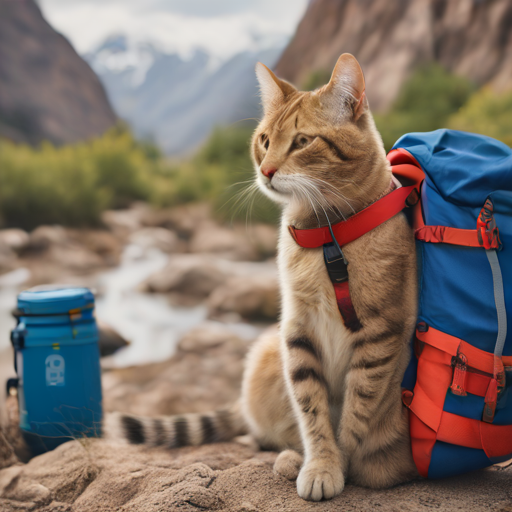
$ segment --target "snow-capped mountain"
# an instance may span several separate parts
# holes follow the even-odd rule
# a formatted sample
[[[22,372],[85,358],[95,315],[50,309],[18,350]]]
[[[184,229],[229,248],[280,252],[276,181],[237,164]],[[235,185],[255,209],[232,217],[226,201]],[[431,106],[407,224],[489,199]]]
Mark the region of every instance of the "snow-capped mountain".
[[[168,52],[157,43],[146,40],[138,40],[121,35],[111,36],[94,51],[84,56],[103,82],[110,100],[118,115],[127,121],[138,136],[152,139],[169,155],[179,155],[189,153],[203,142],[215,125],[226,124],[258,116],[259,102],[254,71],[255,63],[259,60],[270,66],[276,62],[287,41],[282,35],[264,35],[251,34],[254,43],[250,51],[233,52],[231,57],[224,59],[210,55],[204,50],[198,49],[188,55]]]

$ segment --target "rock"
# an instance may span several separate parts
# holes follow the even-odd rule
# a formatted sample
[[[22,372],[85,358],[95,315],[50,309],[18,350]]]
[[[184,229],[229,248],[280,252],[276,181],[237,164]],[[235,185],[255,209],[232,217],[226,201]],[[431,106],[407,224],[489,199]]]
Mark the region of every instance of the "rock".
[[[243,369],[243,360],[249,344],[222,325],[209,322],[189,332],[178,345],[176,355],[167,362],[140,367],[109,372],[110,384],[105,394],[105,405],[108,410],[123,410],[134,413],[147,414],[154,410],[161,414],[181,413],[191,409],[198,412],[207,410],[235,401],[238,395]],[[183,393],[186,388],[190,393]]]
[[[14,270],[16,267],[16,255],[12,249],[8,246],[0,242],[0,274]]]
[[[102,230],[90,230],[68,229],[58,225],[50,226],[43,225],[36,228],[30,235],[29,244],[22,254],[20,263],[29,268],[32,274],[31,284],[41,284],[47,282],[63,281],[71,274],[87,274],[119,263],[122,247],[121,242],[109,232]]]
[[[220,318],[227,313],[236,313],[245,319],[260,320],[276,320],[279,312],[279,286],[277,276],[272,274],[268,275],[262,274],[262,275],[239,277],[232,277],[215,289],[209,297],[207,302],[209,310],[209,318]]]
[[[50,141],[57,145],[79,142],[100,136],[116,123],[116,117],[110,105],[100,80],[84,59],[79,56],[68,40],[50,26],[44,18],[38,5],[34,0],[0,2],[0,53],[2,90],[0,96],[0,137],[37,146],[43,141]]]
[[[341,52],[348,51],[358,58],[365,74],[366,90],[373,111],[384,111],[390,107],[404,82],[419,65],[435,61],[452,73],[466,77],[479,86],[489,84],[499,91],[509,90],[512,85],[512,54],[510,50],[510,23],[502,20],[511,20],[512,4],[509,0],[496,0],[492,2],[460,0],[445,2],[437,0],[422,0],[389,2],[385,0],[370,0],[363,2],[356,0],[318,0],[311,2],[290,43],[281,56],[276,66],[277,75],[302,87],[312,73],[321,72],[326,75],[325,84]]]
[[[112,233],[105,230],[79,229],[81,230],[68,230],[69,233],[74,242],[82,246],[101,257],[105,265],[110,266],[114,266],[119,264],[121,255],[123,249],[123,245],[120,239],[112,234]]]
[[[115,234],[122,237],[126,237],[131,233],[142,227],[142,219],[151,212],[153,211],[149,204],[138,202],[133,204],[131,208],[122,210],[108,210],[102,213],[102,222]]]
[[[17,253],[21,252],[28,247],[30,241],[30,237],[28,233],[21,229],[17,229],[13,228],[9,229],[0,230],[0,246],[5,246]]]
[[[220,323],[207,321],[187,333],[180,341],[177,348],[179,352],[193,352],[201,354],[205,351],[223,346],[223,350],[229,349],[239,351],[241,355],[245,354],[247,348],[247,344],[228,328]]]
[[[46,225],[43,225],[38,227],[30,233],[29,249],[37,251],[45,250],[55,245],[64,245],[70,242],[70,239],[64,227],[57,225],[50,226]]]
[[[129,342],[124,338],[114,329],[109,325],[102,321],[103,320],[96,319],[97,324],[99,332],[99,345],[100,353],[101,357],[107,356],[112,354],[121,348],[129,345]]]
[[[104,407],[106,411],[119,411],[145,415],[168,414],[178,414],[186,412],[203,412],[237,401],[242,378],[244,357],[250,345],[248,341],[242,339],[221,323],[207,322],[189,332],[179,343],[175,355],[167,361],[136,367],[111,370],[103,374]]]
[[[212,221],[207,221],[197,227],[190,242],[190,252],[195,253],[215,253],[224,258],[239,261],[257,261],[275,255],[277,243],[277,227],[263,224],[258,224],[249,227],[238,225],[231,227],[221,226]]]
[[[199,225],[191,239],[190,244],[190,251],[193,253],[215,253],[225,258],[240,261],[254,261],[260,259],[258,252],[248,239],[245,233],[234,229],[221,226],[212,221],[209,221]]]
[[[136,231],[129,236],[129,242],[139,246],[144,249],[148,249],[155,248],[167,253],[186,252],[187,247],[186,242],[180,239],[175,232],[163,227],[146,227]]]
[[[246,235],[251,243],[257,251],[263,260],[276,254],[278,237],[278,230],[276,226],[265,224],[254,224],[245,230]]]
[[[150,292],[165,293],[175,291],[188,295],[194,296],[205,297],[209,295],[215,288],[221,284],[226,277],[226,268],[219,261],[207,255],[190,255],[176,255],[172,257],[168,265],[162,270],[149,277],[141,286],[141,290]]]
[[[142,218],[142,225],[152,227],[163,227],[175,231],[182,238],[189,239],[200,225],[212,219],[211,205],[207,203],[190,203],[171,208],[158,210],[150,209],[146,210]]]
[[[230,277],[243,276],[257,276],[276,275],[275,263],[271,260],[264,262],[241,262],[227,260],[211,254],[188,254],[184,255],[173,255],[165,268],[152,275],[140,285],[139,290],[160,293],[177,292],[185,297],[205,298]]]
[[[104,266],[104,262],[101,257],[81,246],[77,245],[72,245],[70,246],[55,246],[51,247],[46,255],[46,258],[59,266],[73,271],[82,272],[89,272],[100,268]]]
[[[15,454],[13,448],[7,440],[1,428],[0,429],[0,469],[11,466],[18,463],[18,459]]]

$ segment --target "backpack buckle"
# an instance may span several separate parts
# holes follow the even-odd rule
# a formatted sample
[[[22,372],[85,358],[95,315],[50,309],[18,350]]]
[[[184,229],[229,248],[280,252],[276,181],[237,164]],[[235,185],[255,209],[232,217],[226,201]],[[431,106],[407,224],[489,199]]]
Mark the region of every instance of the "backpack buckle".
[[[453,394],[460,396],[467,396],[466,387],[467,365],[467,358],[464,354],[460,353],[454,359],[454,369],[452,382],[450,388]]]
[[[499,235],[499,231],[493,213],[493,205],[492,200],[488,198],[480,212],[477,221],[477,233],[479,242],[486,250],[493,249],[502,250],[502,244]]]
[[[483,412],[482,421],[489,423],[493,423],[497,404],[499,396],[505,387],[505,374],[503,362],[501,357],[495,356],[494,359],[494,375],[490,382],[486,393]]]

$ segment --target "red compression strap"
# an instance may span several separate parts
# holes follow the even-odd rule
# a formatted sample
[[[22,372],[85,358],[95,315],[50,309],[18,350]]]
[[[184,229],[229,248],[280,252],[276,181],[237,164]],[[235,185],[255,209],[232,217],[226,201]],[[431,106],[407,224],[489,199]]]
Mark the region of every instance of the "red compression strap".
[[[396,189],[366,208],[355,214],[345,221],[332,225],[332,229],[338,243],[341,247],[355,240],[370,231],[399,213],[406,207],[406,200],[415,189],[418,189],[419,184],[413,185]],[[316,248],[333,241],[328,227],[315,228],[311,229],[297,229],[289,225],[289,230],[292,236],[299,246],[306,248]]]
[[[467,418],[443,411],[441,420],[437,434],[437,439],[447,443],[477,449],[483,449],[489,458],[506,456],[512,453],[512,425],[493,425],[473,419]]]
[[[494,371],[494,354],[481,350],[462,340],[429,326],[427,332],[416,331],[416,337],[421,341],[439,350],[447,353],[454,357],[461,353],[465,355],[468,360],[467,365],[473,368],[483,371],[492,375]],[[502,356],[501,358],[504,366],[512,366],[512,356]]]
[[[444,243],[463,246],[474,247],[483,247],[479,240],[477,230],[471,230],[461,229],[444,226],[423,226],[415,231],[415,238],[421,241],[435,243]],[[496,244],[493,248],[498,248],[497,241]]]

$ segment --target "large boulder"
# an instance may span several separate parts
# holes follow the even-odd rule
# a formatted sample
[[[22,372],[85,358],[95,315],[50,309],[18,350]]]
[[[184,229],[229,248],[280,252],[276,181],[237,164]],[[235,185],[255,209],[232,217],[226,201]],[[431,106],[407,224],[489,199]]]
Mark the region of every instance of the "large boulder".
[[[276,270],[275,263],[271,260],[264,262],[242,262],[223,259],[216,254],[177,254],[171,256],[166,267],[152,275],[141,284],[139,289],[146,292],[165,293],[175,293],[198,298],[206,298],[216,289],[232,277],[258,278],[260,275],[265,283],[268,276],[276,276]]]
[[[140,287],[141,291],[161,293],[178,292],[185,295],[205,298],[218,286],[227,278],[227,266],[217,259],[211,257],[211,255],[176,255],[172,256],[167,266],[163,269],[150,276]]]
[[[212,221],[202,223],[197,229],[192,237],[190,243],[190,251],[193,253],[216,253],[225,258],[242,261],[253,261],[259,259],[259,256],[252,244],[248,243],[247,237],[238,231],[217,224]]]
[[[91,229],[81,229],[71,230],[67,229],[68,233],[73,243],[83,246],[86,249],[97,255],[102,259],[105,266],[114,266],[119,264],[123,248],[122,241],[110,232],[105,230]]]
[[[193,253],[215,253],[224,258],[239,261],[257,261],[266,258],[275,254],[277,242],[277,229],[273,226],[260,224],[246,228],[245,226],[236,225],[232,227],[222,226],[212,221],[207,221],[197,227],[190,241],[190,251]]]
[[[59,225],[42,225],[34,229],[30,234],[29,244],[28,246],[30,250],[41,251],[48,249],[52,246],[59,245],[65,245],[70,243],[70,238],[65,228]]]
[[[129,345],[129,342],[123,337],[112,326],[99,319],[95,319],[98,327],[99,339],[99,348],[101,357],[107,356],[112,354],[121,348]]]
[[[129,236],[129,242],[138,246],[145,250],[149,250],[155,248],[167,253],[186,252],[187,248],[186,242],[178,237],[178,236],[175,232],[163,227],[144,227],[137,230]]]
[[[234,313],[245,319],[254,320],[277,320],[279,309],[279,286],[277,275],[265,273],[260,275],[244,276],[237,276],[230,278],[214,290],[207,300],[210,318],[221,318]]]
[[[199,226],[213,218],[211,205],[207,203],[190,203],[170,208],[157,210],[153,209],[147,209],[144,213],[141,219],[142,225],[150,227],[163,227],[177,232],[180,237],[188,240],[193,234],[197,228]]]
[[[0,230],[0,246],[5,246],[17,253],[21,252],[28,247],[30,241],[30,237],[28,233],[21,229],[12,228],[8,229]]]

